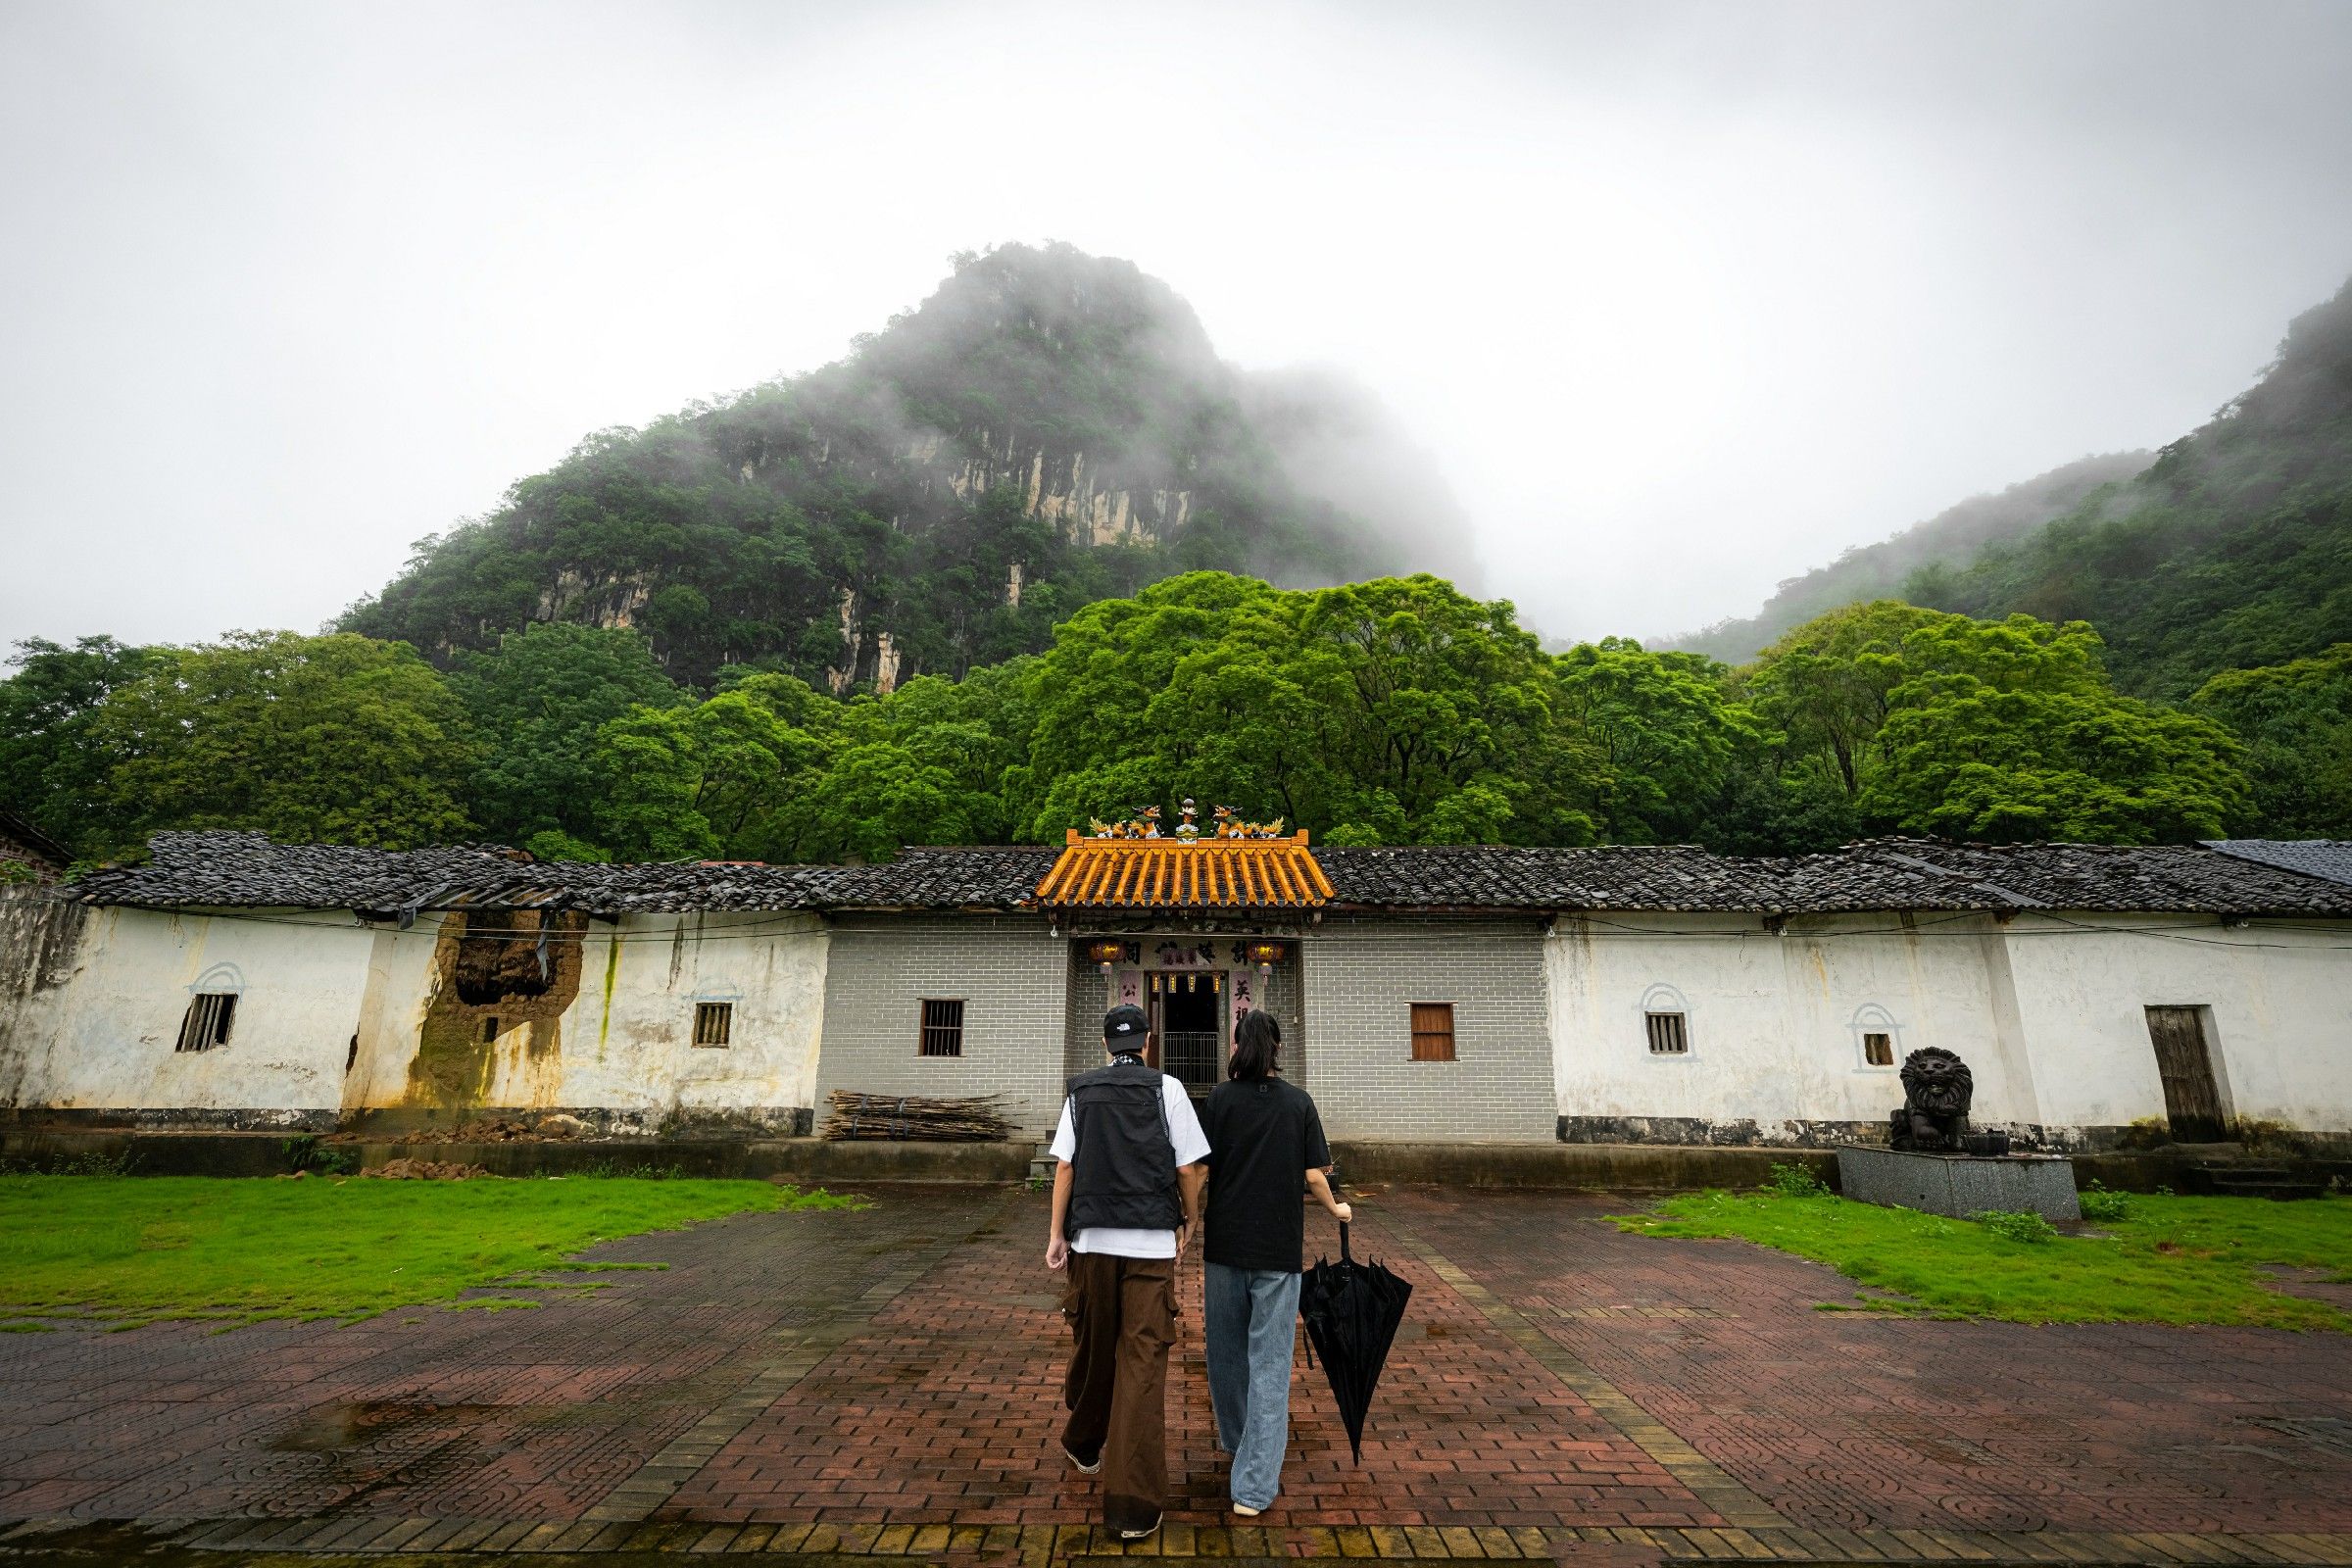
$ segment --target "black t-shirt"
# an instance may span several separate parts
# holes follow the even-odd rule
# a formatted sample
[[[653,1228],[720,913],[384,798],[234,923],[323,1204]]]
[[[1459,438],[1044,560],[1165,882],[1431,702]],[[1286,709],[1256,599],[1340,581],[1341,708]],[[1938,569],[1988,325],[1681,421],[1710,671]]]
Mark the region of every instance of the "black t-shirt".
[[[1210,1148],[1203,1254],[1208,1261],[1235,1268],[1298,1272],[1302,1265],[1304,1171],[1329,1166],[1331,1158],[1316,1107],[1306,1092],[1271,1076],[1262,1080],[1230,1080],[1218,1085],[1207,1098],[1203,1121]]]

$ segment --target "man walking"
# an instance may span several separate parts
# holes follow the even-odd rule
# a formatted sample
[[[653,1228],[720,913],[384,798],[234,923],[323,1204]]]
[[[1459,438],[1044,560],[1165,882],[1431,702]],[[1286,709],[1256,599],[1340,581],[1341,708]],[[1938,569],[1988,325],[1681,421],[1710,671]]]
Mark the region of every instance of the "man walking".
[[[1075,1339],[1064,1388],[1069,1416],[1061,1442],[1069,1462],[1083,1474],[1102,1474],[1105,1526],[1123,1540],[1146,1540],[1157,1530],[1166,1494],[1164,1389],[1166,1358],[1175,1334],[1174,1269],[1199,1216],[1208,1148],[1183,1085],[1144,1062],[1149,1024],[1142,1008],[1125,1004],[1104,1015],[1106,1066],[1072,1080],[1051,1152],[1056,1160],[1047,1264],[1071,1271],[1064,1308]]]

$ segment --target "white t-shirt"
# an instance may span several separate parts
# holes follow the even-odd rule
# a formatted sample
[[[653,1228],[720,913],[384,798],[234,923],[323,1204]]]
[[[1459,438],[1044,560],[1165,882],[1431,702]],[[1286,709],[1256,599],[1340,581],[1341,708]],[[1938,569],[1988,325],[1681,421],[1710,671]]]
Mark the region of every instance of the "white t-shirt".
[[[1069,1245],[1075,1251],[1140,1258],[1173,1258],[1176,1254],[1175,1231],[1102,1227],[1080,1229]],[[1162,1074],[1161,1088],[1175,1164],[1179,1167],[1203,1161],[1210,1150],[1187,1092],[1176,1078]],[[1072,1105],[1066,1097],[1051,1151],[1053,1157],[1066,1164],[1074,1160],[1076,1142]]]

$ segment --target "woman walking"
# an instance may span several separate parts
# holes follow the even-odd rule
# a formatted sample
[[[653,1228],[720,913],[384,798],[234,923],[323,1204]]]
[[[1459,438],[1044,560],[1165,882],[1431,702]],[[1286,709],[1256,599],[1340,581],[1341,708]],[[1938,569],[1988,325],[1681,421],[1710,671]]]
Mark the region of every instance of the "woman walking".
[[[1227,1080],[1208,1096],[1204,1120],[1209,1144],[1203,1279],[1207,1372],[1220,1447],[1232,1456],[1229,1492],[1235,1514],[1255,1517],[1277,1496],[1288,1439],[1288,1408],[1303,1250],[1301,1177],[1325,1209],[1345,1224],[1352,1217],[1349,1205],[1335,1200],[1328,1183],[1329,1152],[1312,1098],[1279,1077],[1280,1027],[1271,1013],[1259,1008],[1242,1018]]]

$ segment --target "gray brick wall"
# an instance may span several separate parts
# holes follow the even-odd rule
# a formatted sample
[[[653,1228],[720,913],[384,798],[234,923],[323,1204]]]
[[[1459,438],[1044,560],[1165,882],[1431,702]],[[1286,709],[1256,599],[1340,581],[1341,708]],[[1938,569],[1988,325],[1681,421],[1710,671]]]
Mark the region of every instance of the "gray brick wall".
[[[1031,914],[958,916],[859,916],[838,919],[831,937],[817,1075],[816,1116],[827,1115],[831,1091],[950,1096],[1004,1095],[1006,1115],[1036,1136],[1050,1136],[1060,1103],[1069,964],[1066,943],[1051,939],[1043,922]],[[918,1055],[920,1001],[957,997],[965,1002],[962,1054],[958,1058]]]
[[[1328,1134],[1337,1140],[1552,1142],[1556,1132],[1557,1102],[1547,1013],[1543,938],[1535,917],[1333,916],[1303,943],[1304,1072],[1298,1080],[1315,1097]],[[1452,1003],[1457,1060],[1446,1063],[1410,1060],[1409,1007],[1412,1003]]]

